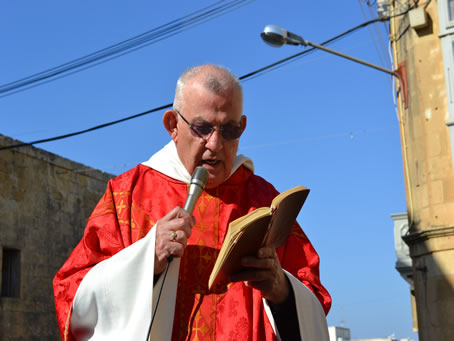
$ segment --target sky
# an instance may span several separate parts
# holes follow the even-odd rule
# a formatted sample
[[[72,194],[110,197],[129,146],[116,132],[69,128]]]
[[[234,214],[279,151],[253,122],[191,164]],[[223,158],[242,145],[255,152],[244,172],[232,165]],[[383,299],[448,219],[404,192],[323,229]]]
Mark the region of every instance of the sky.
[[[243,80],[244,113],[248,118],[247,128],[240,141],[239,152],[253,159],[256,173],[271,182],[280,192],[300,184],[312,191],[297,219],[321,257],[321,280],[332,295],[333,305],[327,319],[330,326],[344,326],[351,329],[352,338],[417,337],[412,331],[409,287],[396,271],[392,214],[406,212],[406,205],[399,129],[392,79],[389,75],[321,51],[314,51],[282,66]],[[278,49],[264,44],[259,35],[267,24],[277,24],[315,43],[321,43],[376,16],[376,9],[363,0],[327,1],[303,1],[237,0],[230,10],[131,52],[100,64],[20,92],[0,94],[0,133],[25,142],[66,134],[146,111],[172,102],[176,81],[180,73],[191,66],[207,63],[224,65],[240,77],[302,51],[303,47],[288,45]],[[0,3],[0,86],[79,58],[153,29],[213,4],[215,0],[177,1],[120,1],[114,0],[82,1],[4,1]],[[162,127],[162,110],[126,122],[70,138],[36,145],[50,152],[100,170],[117,175],[146,160],[171,139]],[[356,31],[328,46],[333,49],[391,69],[386,23]],[[232,1],[218,1],[218,6]]]

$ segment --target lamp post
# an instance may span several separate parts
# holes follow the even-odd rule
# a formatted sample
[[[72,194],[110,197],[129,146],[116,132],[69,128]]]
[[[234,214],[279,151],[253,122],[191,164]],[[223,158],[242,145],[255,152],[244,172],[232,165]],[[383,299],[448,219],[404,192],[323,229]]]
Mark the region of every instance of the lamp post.
[[[310,46],[344,58],[364,65],[389,74],[398,78],[401,84],[403,95],[403,100],[406,109],[408,107],[407,98],[408,94],[405,64],[401,64],[397,70],[389,70],[382,67],[339,52],[318,44],[313,43],[304,39],[299,35],[292,33],[277,25],[267,25],[261,34],[261,38],[269,45],[273,47],[281,47],[286,44],[295,45]]]

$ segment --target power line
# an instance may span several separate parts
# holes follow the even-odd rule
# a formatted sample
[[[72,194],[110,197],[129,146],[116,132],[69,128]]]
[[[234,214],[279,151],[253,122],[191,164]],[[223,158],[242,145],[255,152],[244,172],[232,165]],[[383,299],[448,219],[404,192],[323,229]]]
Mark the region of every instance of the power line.
[[[379,41],[381,46],[381,50],[383,54],[384,58],[387,62],[386,66],[388,67],[392,67],[393,66],[389,58],[387,60],[387,45],[383,36],[382,31],[381,31],[378,23],[377,22],[374,26]],[[373,17],[375,14],[373,11],[372,7],[369,6],[369,11],[371,16]],[[387,26],[388,25],[384,24],[385,31],[387,31]]]
[[[172,104],[167,104],[141,113],[136,114],[120,119],[102,124],[86,129],[79,131],[58,136],[50,138],[43,139],[27,143],[23,143],[14,145],[0,147],[0,151],[1,150],[16,148],[42,143],[54,141],[71,137],[79,135],[110,126],[149,114],[160,110],[168,108],[172,106]]]
[[[386,57],[385,60],[382,57],[382,51],[379,47],[372,31],[372,27],[368,27],[369,33],[371,37],[371,39],[377,52],[377,54],[383,67],[389,67],[389,63],[390,62],[386,63]],[[363,16],[367,21],[367,15],[363,7],[363,2],[361,2],[365,0],[358,0]],[[370,11],[372,11],[372,6],[369,1],[370,0],[367,0],[366,4]],[[381,38],[379,29],[377,29],[376,23],[373,25],[376,30],[377,35]]]
[[[121,119],[109,122],[86,129],[75,132],[49,138],[47,138],[30,142],[0,147],[0,151],[10,149],[48,142],[59,140],[79,135],[103,128],[130,120],[161,110],[166,109],[171,107],[173,103],[169,103],[138,114],[135,114]],[[240,80],[248,80],[259,76],[265,73],[283,66],[284,65],[314,51],[315,48],[310,48],[308,49],[278,61],[239,77]],[[388,17],[384,18],[378,18],[370,20],[354,27],[320,44],[321,45],[327,45],[346,36],[359,29],[379,21],[389,20],[392,17]],[[391,16],[394,17],[404,15],[410,10]]]
[[[170,37],[188,29],[199,25],[245,5],[254,0],[235,0],[227,2],[220,0],[210,5],[184,16],[118,43],[112,45],[87,55],[29,76],[0,86],[0,98],[8,96],[76,73],[98,65],[145,47],[149,45]]]

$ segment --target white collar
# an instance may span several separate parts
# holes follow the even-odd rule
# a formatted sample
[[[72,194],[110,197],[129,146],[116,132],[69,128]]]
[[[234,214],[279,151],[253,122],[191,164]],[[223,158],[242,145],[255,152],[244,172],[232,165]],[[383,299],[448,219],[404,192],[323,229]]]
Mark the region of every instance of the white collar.
[[[142,163],[144,165],[154,169],[172,178],[186,183],[190,183],[191,176],[182,163],[178,156],[176,145],[172,139],[169,143],[160,150],[151,156],[149,160]],[[252,160],[241,154],[235,157],[234,163],[230,174],[226,180],[232,176],[238,168],[242,165],[254,172],[254,166]]]

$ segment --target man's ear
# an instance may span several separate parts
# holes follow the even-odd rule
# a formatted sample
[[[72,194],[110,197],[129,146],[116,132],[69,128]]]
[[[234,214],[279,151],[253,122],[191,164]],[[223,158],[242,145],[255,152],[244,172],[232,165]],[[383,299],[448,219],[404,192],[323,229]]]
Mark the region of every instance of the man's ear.
[[[241,118],[241,125],[243,129],[243,133],[246,128],[247,122],[247,117],[244,115],[242,115]]]
[[[168,110],[164,113],[163,120],[163,124],[165,128],[175,143],[177,142],[178,131],[177,128],[177,121],[178,121],[176,112],[172,110]]]

